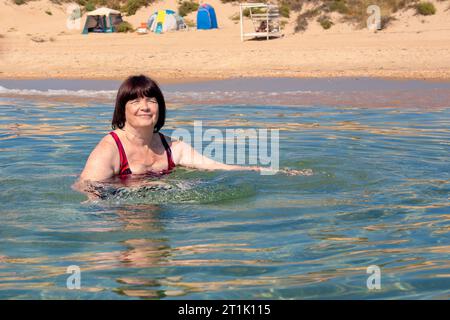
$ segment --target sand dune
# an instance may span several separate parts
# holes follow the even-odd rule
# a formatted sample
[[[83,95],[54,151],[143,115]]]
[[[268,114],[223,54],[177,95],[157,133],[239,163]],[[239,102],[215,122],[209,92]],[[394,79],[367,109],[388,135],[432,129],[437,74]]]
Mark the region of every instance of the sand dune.
[[[239,24],[228,18],[239,11],[238,4],[223,4],[218,0],[207,1],[216,8],[220,28],[216,30],[198,31],[194,29],[157,35],[152,33],[147,35],[127,34],[96,34],[82,35],[80,29],[69,30],[66,26],[67,15],[65,6],[59,6],[46,0],[34,1],[22,6],[13,5],[9,0],[0,0],[0,78],[76,78],[121,79],[130,74],[146,73],[164,81],[186,81],[198,79],[220,79],[234,77],[280,76],[291,77],[375,76],[380,77],[443,79],[450,79],[450,18],[449,1],[435,2],[437,14],[433,16],[416,16],[412,10],[397,13],[396,19],[388,29],[375,33],[365,29],[359,30],[350,25],[339,23],[326,31],[313,21],[306,32],[293,34],[293,22],[287,25],[284,38],[265,41],[240,41]],[[165,0],[141,9],[133,16],[123,18],[136,26],[147,20],[150,14],[160,8],[177,9],[176,0]],[[187,17],[195,21],[195,13]],[[296,18],[292,15],[291,22]]]

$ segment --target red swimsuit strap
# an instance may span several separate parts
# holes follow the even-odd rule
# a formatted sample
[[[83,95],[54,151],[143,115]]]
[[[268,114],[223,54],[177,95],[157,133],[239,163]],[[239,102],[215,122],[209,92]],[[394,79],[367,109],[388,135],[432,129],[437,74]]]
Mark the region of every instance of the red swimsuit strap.
[[[175,164],[172,157],[172,153],[170,148],[166,140],[165,139],[163,134],[159,133],[160,137],[166,151],[167,155],[168,164],[168,168],[167,171],[168,171],[172,170],[175,166]]]
[[[120,159],[120,167],[119,172],[121,175],[124,174],[131,174],[131,170],[130,170],[126,154],[122,144],[118,136],[115,132],[110,132],[111,135],[115,141],[117,145],[119,151]]]

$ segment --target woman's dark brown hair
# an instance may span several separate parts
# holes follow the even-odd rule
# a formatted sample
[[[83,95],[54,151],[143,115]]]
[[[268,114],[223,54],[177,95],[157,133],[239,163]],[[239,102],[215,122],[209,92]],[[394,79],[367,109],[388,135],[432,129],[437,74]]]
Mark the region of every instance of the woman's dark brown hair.
[[[130,76],[122,83],[118,91],[115,104],[115,108],[112,121],[112,129],[123,128],[125,124],[125,106],[128,101],[143,97],[154,98],[156,99],[158,103],[159,116],[153,132],[158,132],[164,125],[165,121],[166,107],[163,95],[158,85],[155,81],[144,75],[140,75],[136,76]]]

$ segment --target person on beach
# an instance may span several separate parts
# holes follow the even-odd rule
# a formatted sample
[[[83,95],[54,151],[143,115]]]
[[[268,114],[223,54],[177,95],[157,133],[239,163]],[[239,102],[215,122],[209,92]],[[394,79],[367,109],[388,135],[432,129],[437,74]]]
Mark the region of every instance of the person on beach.
[[[182,141],[178,141],[164,135],[160,131],[164,125],[166,116],[166,107],[164,97],[157,83],[148,77],[143,75],[128,77],[121,85],[117,94],[112,122],[113,130],[102,139],[91,153],[79,178],[74,187],[79,190],[83,190],[82,185],[88,182],[100,182],[116,176],[126,178],[132,175],[140,175],[161,176],[169,173],[177,166],[206,170],[248,170],[259,171],[272,169],[254,166],[247,166],[229,165],[215,161],[200,154],[194,148]]]

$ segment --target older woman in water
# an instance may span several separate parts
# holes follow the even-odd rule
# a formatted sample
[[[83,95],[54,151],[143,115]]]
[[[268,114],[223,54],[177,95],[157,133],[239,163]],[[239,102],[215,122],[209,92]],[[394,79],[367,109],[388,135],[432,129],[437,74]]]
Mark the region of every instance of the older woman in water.
[[[91,153],[76,185],[78,190],[83,183],[90,181],[102,181],[115,176],[126,177],[130,175],[161,175],[169,173],[175,166],[180,166],[205,170],[251,170],[258,171],[271,169],[252,166],[246,166],[228,165],[215,161],[200,154],[192,147],[182,141],[173,140],[159,132],[165,123],[166,111],[165,101],[162,93],[155,81],[143,75],[128,77],[121,85],[118,91],[112,123],[113,130],[102,139]]]

